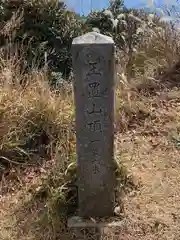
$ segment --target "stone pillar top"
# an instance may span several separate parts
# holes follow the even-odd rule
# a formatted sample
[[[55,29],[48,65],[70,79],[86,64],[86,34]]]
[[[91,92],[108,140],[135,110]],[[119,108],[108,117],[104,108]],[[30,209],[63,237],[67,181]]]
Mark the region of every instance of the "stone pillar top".
[[[72,45],[83,44],[114,44],[114,42],[112,38],[108,36],[95,32],[90,32],[88,33],[87,33],[81,36],[74,38],[73,43],[72,41]]]

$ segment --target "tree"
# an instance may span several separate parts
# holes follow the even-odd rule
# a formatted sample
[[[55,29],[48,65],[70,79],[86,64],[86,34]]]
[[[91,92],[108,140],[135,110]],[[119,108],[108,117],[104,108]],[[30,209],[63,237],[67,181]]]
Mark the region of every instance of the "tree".
[[[45,65],[45,61],[51,71],[59,72],[63,73],[63,77],[68,76],[71,70],[71,45],[73,38],[84,32],[84,26],[83,21],[80,20],[74,12],[69,11],[64,3],[57,0],[7,0],[3,6],[2,4],[4,13],[2,21],[3,25],[0,37],[0,43],[1,47],[8,46],[17,45],[25,52],[25,59],[28,67],[35,66],[41,68]],[[13,29],[13,28],[21,17],[21,20],[17,28]],[[43,55],[46,53],[47,58]],[[13,30],[13,36],[12,33],[12,28]]]
[[[103,9],[102,11],[98,12],[93,12],[88,15],[87,19],[87,23],[93,28],[97,28],[101,33],[112,37],[113,38],[117,48],[122,51],[126,54],[128,58],[127,67],[128,78],[130,79],[133,74],[133,69],[134,55],[136,54],[137,50],[141,43],[144,36],[150,36],[151,30],[154,26],[154,18],[150,19],[150,13],[145,12],[143,9],[138,10],[134,9],[128,9],[124,6],[124,2],[121,0],[111,0],[109,5],[107,9]]]
[[[109,9],[112,13],[115,19],[116,18],[117,18],[119,14],[123,11],[124,5],[124,1],[122,0],[110,0]]]

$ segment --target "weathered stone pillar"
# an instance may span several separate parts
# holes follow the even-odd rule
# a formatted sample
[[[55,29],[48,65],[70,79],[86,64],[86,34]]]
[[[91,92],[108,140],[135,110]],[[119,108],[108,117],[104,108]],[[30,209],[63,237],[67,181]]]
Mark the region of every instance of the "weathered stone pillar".
[[[114,123],[114,60],[114,41],[109,37],[95,32],[91,32],[82,36],[75,38],[72,45],[73,67],[75,77],[74,84],[74,91],[76,115],[76,132],[78,176],[79,180],[78,184],[79,216],[86,217],[96,217],[112,216],[114,205],[114,187],[115,179],[113,167]]]

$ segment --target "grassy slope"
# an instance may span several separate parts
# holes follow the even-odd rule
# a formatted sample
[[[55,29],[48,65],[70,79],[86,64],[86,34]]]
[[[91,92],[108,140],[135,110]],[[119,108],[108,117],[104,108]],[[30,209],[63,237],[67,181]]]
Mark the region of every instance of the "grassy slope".
[[[20,88],[18,81],[22,77],[14,67],[8,63],[8,68],[1,68],[0,77],[0,154],[1,158],[0,167],[0,240],[52,240],[63,239],[68,240],[72,238],[72,232],[68,231],[66,224],[67,216],[74,211],[76,204],[76,192],[71,183],[75,181],[75,141],[73,121],[74,113],[72,97],[72,93],[66,89],[60,89],[60,92],[52,92],[44,83],[46,74],[35,72],[26,77],[32,82],[25,90]],[[171,240],[179,239],[179,192],[180,188],[179,179],[179,132],[180,112],[179,87],[173,89],[165,84],[173,78],[174,83],[177,87],[178,71],[174,76],[172,72],[166,75],[166,82],[163,82],[163,89],[159,89],[160,84],[156,80],[153,75],[155,71],[164,66],[171,67],[172,59],[178,59],[179,42],[175,45],[169,34],[154,37],[146,48],[144,60],[139,63],[143,53],[139,53],[135,63],[137,71],[136,77],[129,85],[121,75],[124,85],[117,86],[116,93],[117,98],[116,111],[116,129],[115,156],[120,165],[124,165],[128,172],[122,170],[119,175],[122,185],[118,185],[120,192],[120,219],[124,220],[121,228],[106,233],[112,235],[116,233],[118,239],[123,240],[127,239],[132,240],[140,239],[147,240],[164,239]],[[140,74],[142,62],[146,72]],[[152,51],[153,41],[156,47],[155,52]],[[12,79],[16,80],[16,88],[12,84]],[[136,187],[132,186],[132,178]],[[88,233],[84,239],[88,239]],[[93,235],[90,239],[96,239]]]
[[[37,83],[33,87],[29,86],[23,94],[23,98],[19,90],[12,87],[6,89],[2,88],[1,101],[1,106],[4,111],[5,120],[1,122],[2,129],[1,133],[4,138],[1,142],[1,151],[5,152],[7,144],[13,146],[17,143],[17,139],[6,138],[7,132],[10,137],[14,131],[23,131],[25,127],[27,132],[27,121],[30,117],[30,110],[33,117],[30,119],[35,122],[34,116],[38,107],[47,124],[43,128],[48,133],[49,129],[55,131],[51,123],[55,124],[60,135],[59,139],[54,139],[56,148],[50,158],[46,161],[36,158],[30,161],[28,166],[19,167],[18,165],[10,163],[10,170],[3,172],[1,181],[0,216],[0,239],[4,240],[47,239],[71,239],[71,235],[68,231],[65,223],[68,212],[67,207],[67,201],[73,202],[67,195],[68,189],[68,184],[73,168],[69,164],[74,161],[74,154],[73,131],[65,132],[63,128],[70,129],[71,121],[73,116],[72,107],[72,96],[61,97],[57,96],[42,85]],[[124,108],[119,109],[117,104],[116,124],[116,159],[128,169],[129,173],[133,175],[134,181],[138,183],[139,187],[130,191],[121,192],[122,203],[121,216],[126,222],[124,226],[118,231],[119,239],[178,239],[179,229],[179,206],[178,202],[179,194],[179,151],[177,147],[178,139],[171,141],[178,133],[180,118],[179,110],[178,91],[173,100],[169,101],[161,101],[159,97],[144,97],[140,99],[131,99],[128,103],[125,99],[123,103]],[[128,110],[129,117],[124,125],[120,124],[125,116],[123,110]],[[5,123],[7,127],[17,126],[13,129],[8,129],[4,134],[4,127]],[[8,159],[7,157],[6,161],[20,161],[19,157]],[[120,101],[119,96],[119,92],[117,89],[117,102]],[[138,116],[141,111],[139,118],[133,118],[133,114]],[[21,108],[21,117],[17,112]],[[24,135],[20,133],[22,140],[24,139]],[[143,109],[147,111],[143,116]],[[29,130],[28,134],[32,134],[34,128],[32,132]],[[120,127],[125,130],[120,132]]]

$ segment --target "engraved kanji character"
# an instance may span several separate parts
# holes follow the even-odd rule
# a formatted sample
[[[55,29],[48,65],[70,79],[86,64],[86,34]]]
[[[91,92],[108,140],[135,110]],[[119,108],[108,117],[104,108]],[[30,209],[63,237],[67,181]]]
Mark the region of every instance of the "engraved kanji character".
[[[98,144],[100,141],[101,140],[91,140],[90,142],[91,146],[91,150],[93,161],[92,159],[93,162],[97,161],[99,154],[99,149],[100,151]]]
[[[90,142],[91,144],[96,143],[101,141],[99,140],[91,140]]]
[[[89,97],[100,97],[100,83],[96,82],[91,82],[93,83],[89,83],[88,86],[88,91]]]
[[[102,109],[96,110],[95,107],[96,109],[95,104],[96,103],[93,103],[92,110],[89,111],[88,109],[87,112],[88,114],[97,113],[101,113],[102,111]]]
[[[89,61],[87,65],[89,66],[89,72],[88,70],[87,76],[90,76],[95,74],[96,75],[102,75],[102,73],[100,69],[99,69],[97,65],[97,61]]]
[[[95,120],[94,122],[90,123],[88,123],[88,124],[90,131],[94,132],[99,131],[101,132],[102,130],[102,128],[100,120]]]
[[[96,174],[100,172],[98,165],[95,163],[94,162],[93,169],[92,170],[94,174]]]

